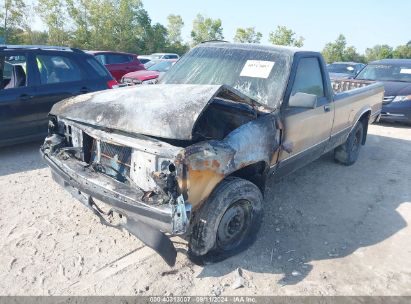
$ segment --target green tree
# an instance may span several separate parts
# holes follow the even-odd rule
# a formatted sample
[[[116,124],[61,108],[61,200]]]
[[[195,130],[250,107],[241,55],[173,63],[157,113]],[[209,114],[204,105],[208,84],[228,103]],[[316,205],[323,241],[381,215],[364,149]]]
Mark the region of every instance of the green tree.
[[[95,1],[79,0],[66,0],[67,10],[69,16],[72,22],[74,28],[72,34],[72,46],[88,49],[92,48],[91,26],[90,22],[91,14],[91,8]]]
[[[172,14],[167,17],[168,24],[167,22],[168,41],[169,39],[170,44],[178,43],[182,43],[182,39],[181,34],[184,23],[181,16],[179,15],[174,15]]]
[[[138,49],[139,54],[147,54],[164,51],[168,45],[167,41],[167,29],[162,25],[158,23],[152,25],[151,20],[146,10],[142,9],[138,15],[138,26],[140,34],[137,41]]]
[[[140,51],[139,41],[143,38],[144,34],[151,31],[151,21],[143,8],[140,0],[65,0],[67,4],[67,11],[71,21],[71,44],[78,47],[89,49],[112,50],[135,52]]]
[[[173,53],[177,53],[181,55],[185,53],[189,48],[188,44],[184,43],[181,34],[184,23],[180,15],[169,15],[167,18],[168,21],[167,26],[167,44],[164,49],[164,51]]]
[[[48,42],[48,33],[45,31],[28,30],[24,30],[18,35],[18,39],[20,44],[39,45],[46,45]]]
[[[365,58],[364,56],[359,54],[354,46],[349,46],[345,48],[343,52],[343,61],[361,62],[365,62]]]
[[[237,28],[236,33],[234,37],[234,42],[241,43],[259,43],[261,42],[262,34],[261,32],[256,32],[254,27],[251,27],[247,28]]]
[[[389,58],[393,58],[393,48],[388,45],[376,45],[372,48],[367,48],[365,51],[365,55],[366,59],[368,62],[376,60],[384,59]]]
[[[359,54],[354,46],[347,46],[346,39],[344,35],[340,34],[334,42],[327,43],[323,49],[322,54],[326,62],[330,63],[340,61],[366,62],[364,56]]]
[[[216,19],[206,18],[199,13],[193,21],[193,27],[191,33],[192,45],[195,45],[204,41],[213,40],[219,40],[224,39],[223,32],[222,23],[220,19]]]
[[[68,20],[66,12],[66,8],[64,0],[39,0],[36,8],[37,12],[48,29],[48,43],[55,45],[67,45],[69,41],[69,34],[67,30],[66,25]]]
[[[304,38],[300,36],[299,38],[294,37],[297,34],[290,29],[285,26],[277,26],[276,30],[269,33],[269,42],[276,45],[292,46],[297,47],[302,47],[304,44]]]
[[[17,31],[23,29],[27,23],[26,17],[25,13],[28,8],[23,0],[4,0],[2,7],[1,5],[0,16],[1,21],[0,35],[4,37],[6,43],[16,43],[18,39]]]
[[[333,42],[330,42],[326,44],[322,52],[322,54],[326,62],[330,63],[338,61],[344,61],[344,55],[347,43],[344,35],[340,34],[337,39]]]
[[[411,43],[405,45],[401,45],[397,47],[396,48],[393,52],[393,58],[410,59],[411,59]]]

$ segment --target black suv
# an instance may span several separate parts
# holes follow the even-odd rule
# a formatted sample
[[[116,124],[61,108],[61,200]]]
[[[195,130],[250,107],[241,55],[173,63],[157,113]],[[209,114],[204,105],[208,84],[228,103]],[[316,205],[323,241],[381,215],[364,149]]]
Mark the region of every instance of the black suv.
[[[38,139],[45,136],[47,132],[48,114],[53,104],[65,98],[77,95],[116,87],[117,83],[106,69],[93,56],[74,48],[44,46],[6,46],[2,45],[0,51],[0,146],[8,145]]]

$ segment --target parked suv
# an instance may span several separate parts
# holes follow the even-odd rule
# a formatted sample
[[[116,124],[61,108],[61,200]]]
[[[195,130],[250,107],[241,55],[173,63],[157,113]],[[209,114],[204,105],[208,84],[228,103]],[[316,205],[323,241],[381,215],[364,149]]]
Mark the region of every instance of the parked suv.
[[[88,51],[88,53],[94,55],[109,71],[114,78],[119,82],[124,75],[128,73],[141,70],[145,70],[144,66],[139,60],[135,54],[119,52],[101,51]]]
[[[2,45],[0,51],[0,146],[43,138],[47,134],[48,114],[54,103],[66,98],[85,93],[113,88],[117,83],[110,74],[94,57],[76,49],[60,47],[32,46],[6,46]]]

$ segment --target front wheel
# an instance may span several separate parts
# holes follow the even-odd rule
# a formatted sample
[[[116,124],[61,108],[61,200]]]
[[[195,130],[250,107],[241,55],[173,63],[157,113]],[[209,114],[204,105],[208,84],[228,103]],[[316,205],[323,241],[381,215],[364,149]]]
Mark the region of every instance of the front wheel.
[[[255,238],[262,221],[262,207],[263,197],[261,192],[257,186],[246,180],[238,178],[227,178],[219,184],[202,207],[194,216],[192,226],[189,245],[189,249],[192,256],[201,257],[208,255],[212,255],[218,259],[218,256],[226,258],[247,248]]]
[[[355,126],[349,135],[345,143],[335,148],[334,153],[334,158],[336,162],[349,166],[355,163],[358,158],[360,149],[363,142],[364,132],[364,125],[360,120]]]

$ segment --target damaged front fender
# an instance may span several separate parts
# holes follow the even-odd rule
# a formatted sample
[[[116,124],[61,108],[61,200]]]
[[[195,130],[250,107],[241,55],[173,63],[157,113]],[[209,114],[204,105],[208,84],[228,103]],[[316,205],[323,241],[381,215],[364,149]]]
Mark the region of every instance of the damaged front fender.
[[[198,208],[206,200],[218,183],[228,176],[248,166],[263,162],[267,168],[276,161],[275,156],[280,144],[280,131],[278,127],[278,119],[275,113],[264,115],[239,127],[233,131],[221,141],[211,140],[197,143],[188,147],[181,151],[177,157],[176,163],[185,168],[179,176],[179,184],[194,209]]]

